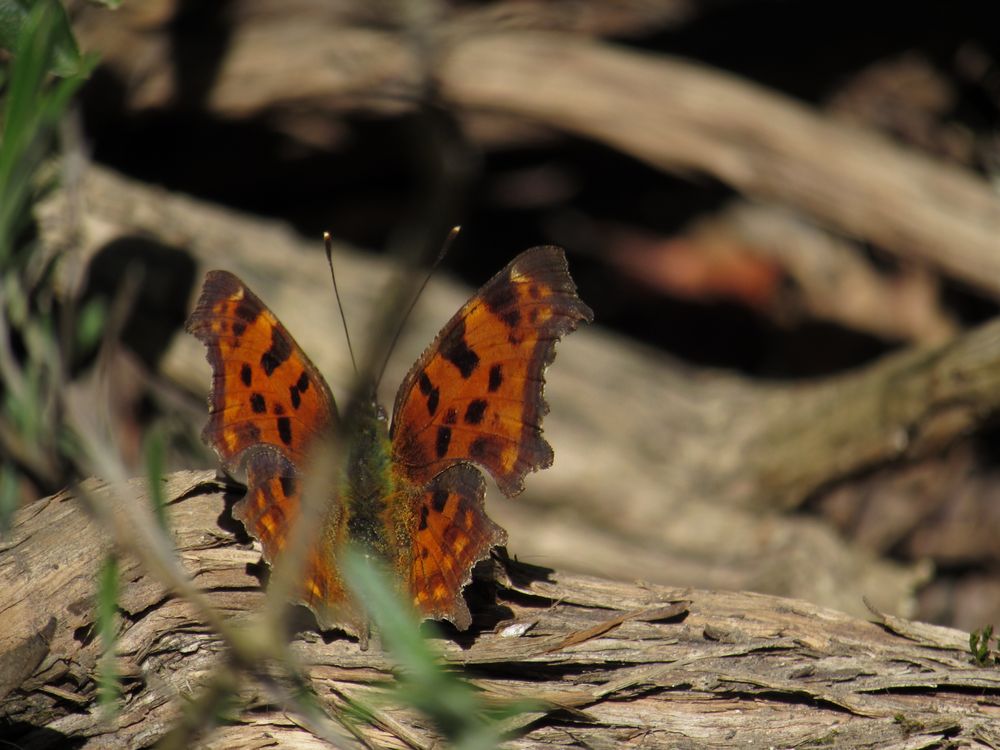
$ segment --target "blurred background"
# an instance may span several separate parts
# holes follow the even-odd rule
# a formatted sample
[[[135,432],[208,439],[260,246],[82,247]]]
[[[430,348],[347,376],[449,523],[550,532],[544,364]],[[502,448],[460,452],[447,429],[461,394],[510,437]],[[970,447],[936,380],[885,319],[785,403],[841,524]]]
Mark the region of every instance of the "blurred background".
[[[681,586],[746,589],[793,596],[864,615],[863,597],[892,613],[970,629],[1000,620],[1000,472],[995,415],[1000,402],[1000,335],[993,327],[1000,291],[1000,37],[995,4],[649,0],[496,0],[489,2],[286,0],[146,0],[118,6],[70,1],[66,10],[79,47],[98,61],[60,127],[61,185],[37,206],[40,246],[61,255],[61,295],[114,302],[131,278],[123,348],[106,370],[114,433],[125,457],[138,467],[151,428],[166,445],[168,469],[215,466],[199,441],[209,375],[201,347],[181,329],[207,268],[236,271],[272,307],[342,395],[351,374],[320,241],[323,230],[334,234],[349,322],[357,343],[396,253],[432,258],[451,225],[464,229],[424,297],[385,380],[383,403],[421,349],[468,295],[524,248],[560,244],[596,324],[564,340],[549,375],[547,433],[557,461],[513,501],[491,496],[489,513],[510,532],[510,552],[538,565]],[[24,500],[58,490],[60,477],[27,472],[18,486]],[[93,356],[73,363],[72,379],[90,383],[97,375]]]

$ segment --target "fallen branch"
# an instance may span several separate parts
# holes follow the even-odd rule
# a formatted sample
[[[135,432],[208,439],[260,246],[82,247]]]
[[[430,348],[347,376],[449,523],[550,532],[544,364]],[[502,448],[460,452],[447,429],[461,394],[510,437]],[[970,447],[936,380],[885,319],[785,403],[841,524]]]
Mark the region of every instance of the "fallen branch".
[[[922,264],[906,264],[894,274],[882,272],[860,252],[857,244],[802,219],[792,211],[771,205],[735,202],[715,215],[697,223],[690,231],[693,241],[733,243],[755,257],[769,260],[783,270],[796,286],[784,316],[831,321],[851,331],[868,333],[885,340],[918,343],[939,343],[959,334],[960,326],[939,298],[939,278]],[[782,321],[780,308],[775,316]]]
[[[875,134],[824,117],[791,100],[725,74],[661,56],[632,52],[603,43],[550,34],[528,33],[478,37],[455,45],[442,70],[443,90],[459,109],[483,109],[507,114],[594,139],[669,171],[692,171],[710,174],[746,195],[792,207],[848,235],[864,238],[903,257],[918,258],[978,288],[1000,293],[1000,256],[995,252],[1000,226],[1000,201],[987,182],[966,171],[899,146]]]

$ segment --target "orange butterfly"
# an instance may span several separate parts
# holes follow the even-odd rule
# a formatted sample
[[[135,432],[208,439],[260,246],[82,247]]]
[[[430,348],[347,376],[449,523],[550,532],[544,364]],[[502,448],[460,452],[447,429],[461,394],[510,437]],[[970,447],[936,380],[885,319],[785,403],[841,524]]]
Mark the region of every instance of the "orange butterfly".
[[[305,579],[296,599],[313,609],[322,628],[338,627],[366,638],[367,624],[350,601],[338,569],[337,555],[350,543],[389,565],[401,590],[425,619],[447,619],[464,631],[472,621],[462,590],[470,581],[473,566],[506,540],[506,533],[484,513],[484,477],[470,462],[487,470],[507,497],[521,493],[525,474],[552,465],[552,449],[542,436],[544,368],[553,361],[555,341],[594,315],[578,297],[561,248],[546,246],[526,250],[482,287],[446,325],[408,373],[397,393],[391,427],[377,403],[362,404],[355,424],[349,425],[344,487],[332,496],[317,543],[307,556]],[[301,471],[313,443],[340,423],[336,405],[326,381],[273,313],[234,274],[211,270],[186,328],[205,344],[213,376],[204,440],[217,452],[228,472],[246,471],[247,494],[234,506],[234,514],[262,545],[265,559],[271,562],[280,554],[299,511],[302,490]]]

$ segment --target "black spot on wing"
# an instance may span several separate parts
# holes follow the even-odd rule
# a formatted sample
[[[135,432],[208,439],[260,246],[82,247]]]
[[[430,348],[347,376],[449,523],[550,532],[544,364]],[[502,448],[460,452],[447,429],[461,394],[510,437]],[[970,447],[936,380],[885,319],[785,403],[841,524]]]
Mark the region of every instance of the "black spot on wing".
[[[503,382],[502,365],[498,363],[491,366],[489,373],[488,390],[491,392],[495,392],[499,389]]]
[[[308,389],[309,383],[308,375],[303,371],[295,384],[289,386],[289,393],[291,402],[294,409],[299,409],[301,404],[301,395]]]
[[[450,444],[451,436],[451,428],[446,426],[442,426],[438,428],[435,444],[435,450],[438,459],[443,458],[447,453]]]
[[[521,323],[521,314],[517,307],[517,296],[512,285],[504,284],[491,290],[485,300],[486,305],[491,312],[496,315],[510,328],[516,328]]]
[[[457,423],[457,410],[453,407],[449,407],[445,414],[443,421],[447,425],[453,425]]]
[[[442,342],[440,348],[440,352],[443,357],[459,369],[463,379],[468,379],[479,365],[479,356],[468,345],[465,339],[465,321],[459,321]]]
[[[482,436],[476,438],[470,445],[469,451],[471,458],[487,465],[491,465],[495,463],[499,460],[501,452],[501,446],[495,439],[488,437]]]
[[[232,326],[232,331],[234,335],[238,338],[244,334],[246,330],[246,324],[241,321],[235,321]]]
[[[281,476],[280,481],[283,494],[286,498],[294,495],[296,491],[296,482],[295,478],[287,476]]]
[[[517,298],[513,286],[508,283],[503,283],[490,290],[485,300],[485,302],[490,311],[497,315],[501,315],[511,309],[516,307]]]
[[[277,419],[277,429],[281,440],[286,446],[291,444],[292,438],[291,422],[289,417],[285,416],[282,416]]]
[[[261,311],[259,307],[245,300],[237,304],[234,310],[235,315],[244,321],[248,324],[254,324]]]
[[[418,528],[421,532],[427,528],[427,519],[429,512],[427,505],[422,505],[420,511],[420,518]]]
[[[449,491],[442,489],[436,489],[432,496],[432,507],[435,512],[439,513],[443,512],[449,496]]]
[[[270,377],[280,364],[280,362],[274,358],[269,349],[261,357],[260,363],[267,376]]]
[[[487,401],[483,399],[475,399],[468,404],[464,417],[465,424],[477,425],[481,422],[488,405]]]
[[[432,382],[423,370],[418,379],[418,386],[421,392],[425,397],[429,416],[433,417],[436,412],[439,403],[440,391]]]
[[[262,394],[258,393],[253,393],[250,398],[250,403],[252,411],[257,414],[265,413],[266,409],[266,402]]]
[[[290,357],[291,353],[291,346],[289,340],[281,334],[277,326],[272,329],[272,338],[270,348],[261,355],[261,365],[268,377],[272,375],[274,371]]]
[[[241,368],[240,376],[243,383],[246,387],[251,386],[252,382],[252,369],[248,363],[244,363]]]

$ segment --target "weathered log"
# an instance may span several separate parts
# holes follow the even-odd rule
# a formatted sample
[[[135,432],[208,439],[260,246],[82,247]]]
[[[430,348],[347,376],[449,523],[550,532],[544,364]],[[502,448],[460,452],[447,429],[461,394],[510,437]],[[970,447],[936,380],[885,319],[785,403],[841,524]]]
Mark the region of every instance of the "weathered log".
[[[489,700],[537,699],[540,707],[511,721],[511,748],[580,744],[593,747],[632,742],[651,747],[785,747],[819,744],[847,747],[1000,747],[1000,672],[995,665],[978,666],[971,661],[966,633],[883,616],[866,621],[800,601],[746,593],[713,592],[577,576],[512,564],[502,569],[495,605],[478,604],[472,633],[433,638],[445,658]],[[133,747],[153,743],[173,725],[185,700],[197,696],[224,659],[224,645],[186,601],[169,595],[128,557],[121,560],[120,632],[117,648],[117,671],[125,677],[119,712],[110,719],[95,706],[94,669],[101,645],[93,636],[96,571],[111,546],[108,531],[87,515],[81,502],[66,493],[39,501],[17,514],[11,536],[0,547],[0,697],[0,733],[23,748],[58,747],[69,740],[90,748]],[[236,495],[225,495],[210,472],[181,472],[164,478],[169,528],[182,564],[216,609],[238,620],[260,607],[259,550],[237,539],[228,509]],[[306,630],[293,637],[293,648],[322,706],[336,720],[348,700],[371,704],[375,683],[392,678],[394,663],[377,646],[364,653],[353,640]],[[228,722],[201,737],[206,747],[258,746],[323,747],[260,681],[244,678]],[[363,742],[378,746],[430,748],[437,738],[427,723],[406,706],[376,704],[374,722],[353,728]],[[128,517],[146,498],[142,481],[121,493],[93,481],[88,487],[109,512]]]
[[[794,505],[821,486],[867,467],[936,450],[995,413],[1000,334],[992,323],[941,346],[907,350],[856,373],[794,388],[770,386],[680,367],[670,359],[589,329],[578,333],[560,346],[559,366],[550,373],[548,431],[557,450],[557,469],[533,477],[523,501],[498,507],[498,519],[512,529],[522,524],[526,551],[553,565],[615,575],[657,577],[662,569],[709,587],[754,588],[767,585],[772,593],[814,595],[804,585],[837,592],[835,581],[882,570],[854,588],[870,593],[907,590],[913,582],[855,557],[832,552],[817,574],[831,579],[818,585],[814,569],[798,578],[785,562],[793,549],[805,560],[843,545],[812,521],[762,516],[752,508]],[[341,340],[320,254],[276,224],[241,216],[137,184],[95,168],[70,190],[55,197],[45,213],[44,231],[51,248],[77,244],[81,263],[103,249],[111,266],[119,262],[109,243],[137,236],[155,237],[202,259],[200,267],[221,264],[239,273],[266,298],[307,349],[341,394],[351,372],[345,347],[329,344]],[[400,374],[468,293],[442,280],[434,283],[408,329],[386,382]],[[358,259],[346,252],[340,255],[346,306],[353,320],[364,320],[388,272],[387,265]],[[161,363],[166,374],[192,391],[203,391],[208,382],[202,353],[194,340],[177,335]],[[878,601],[885,609],[906,612],[899,593]],[[857,612],[858,597],[827,602]],[[573,498],[569,512],[542,498]],[[628,510],[606,499],[629,492]],[[587,540],[588,556],[579,556],[575,540]],[[727,562],[705,566],[725,548]],[[609,409],[606,394],[622,394]]]

